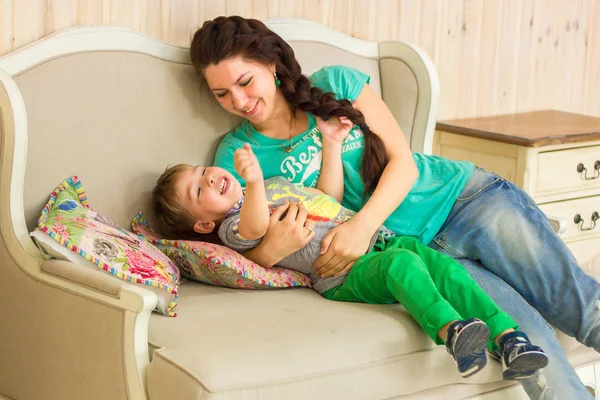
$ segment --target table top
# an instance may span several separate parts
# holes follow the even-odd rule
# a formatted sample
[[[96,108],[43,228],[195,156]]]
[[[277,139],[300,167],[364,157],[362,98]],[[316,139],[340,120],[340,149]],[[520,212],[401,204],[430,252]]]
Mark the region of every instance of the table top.
[[[554,110],[546,110],[532,112],[486,117],[438,121],[436,129],[457,134],[529,147],[537,147],[558,144],[600,140],[600,118]]]

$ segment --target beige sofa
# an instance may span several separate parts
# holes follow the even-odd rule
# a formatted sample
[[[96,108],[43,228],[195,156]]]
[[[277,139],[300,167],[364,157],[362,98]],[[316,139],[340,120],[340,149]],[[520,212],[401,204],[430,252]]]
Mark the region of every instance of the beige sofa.
[[[400,306],[382,306],[328,302],[308,288],[273,291],[243,291],[185,282],[181,287],[177,318],[168,318],[153,313],[156,294],[98,272],[87,270],[65,261],[45,260],[28,235],[52,189],[66,177],[77,174],[86,186],[91,206],[126,228],[138,209],[147,209],[149,190],[166,165],[174,162],[209,163],[220,136],[240,121],[223,112],[207,92],[202,94],[187,51],[123,29],[100,27],[75,27],[60,32],[0,59],[1,164],[0,197],[0,397],[19,400],[120,399],[253,399],[377,399],[520,398],[522,390],[499,380],[500,370],[496,362],[469,380],[461,379],[444,347],[435,347]],[[278,20],[268,24],[292,44],[307,74],[326,64],[349,64],[373,76],[371,83],[392,110],[415,151],[431,152],[439,88],[433,65],[426,55],[407,44],[396,42],[378,43],[359,41],[316,24],[302,21]],[[594,361],[600,360],[598,354],[565,340],[572,361],[586,382],[595,383]]]

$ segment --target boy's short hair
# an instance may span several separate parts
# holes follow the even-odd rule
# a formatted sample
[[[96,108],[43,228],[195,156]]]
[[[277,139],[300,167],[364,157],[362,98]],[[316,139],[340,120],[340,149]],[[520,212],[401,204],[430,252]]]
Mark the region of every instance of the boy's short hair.
[[[194,227],[195,221],[192,215],[184,208],[179,205],[179,196],[175,189],[175,184],[177,179],[188,166],[187,164],[178,164],[176,165],[167,167],[158,179],[155,187],[152,192],[152,208],[158,222],[160,232],[172,239],[198,239],[201,235],[194,231]]]

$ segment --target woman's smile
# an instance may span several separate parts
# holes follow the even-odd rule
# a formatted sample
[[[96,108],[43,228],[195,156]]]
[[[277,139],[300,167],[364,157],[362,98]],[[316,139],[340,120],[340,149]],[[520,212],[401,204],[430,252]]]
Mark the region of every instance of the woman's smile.
[[[259,102],[257,101],[252,108],[242,111],[243,115],[248,117],[251,116],[255,115],[258,109],[258,104]]]

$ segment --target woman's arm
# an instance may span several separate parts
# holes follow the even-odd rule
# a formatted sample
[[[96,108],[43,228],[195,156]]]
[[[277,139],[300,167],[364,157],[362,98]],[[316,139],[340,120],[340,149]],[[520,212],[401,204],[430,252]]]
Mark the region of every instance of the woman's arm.
[[[355,102],[355,107],[362,112],[369,127],[374,132],[381,138],[385,146],[389,161],[372,196],[358,213],[355,218],[373,234],[402,202],[418,178],[419,173],[409,146],[402,131],[393,115],[381,98],[376,94],[370,86],[366,85]]]
[[[270,268],[278,263],[286,257],[307,245],[314,236],[314,222],[306,220],[307,212],[305,208],[300,204],[287,202],[276,208],[270,217],[268,229],[261,243],[256,247],[243,253],[245,257],[266,268]],[[284,212],[288,213],[282,219]]]
[[[339,274],[348,270],[357,258],[365,254],[372,237],[387,218],[402,202],[418,177],[418,171],[408,144],[400,128],[392,114],[383,101],[369,86],[365,85],[354,104],[363,114],[370,129],[380,137],[385,146],[389,161],[372,196],[364,206],[352,220],[330,231],[322,241],[321,256],[314,262],[313,267],[317,273],[325,277]]]

